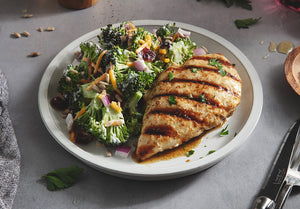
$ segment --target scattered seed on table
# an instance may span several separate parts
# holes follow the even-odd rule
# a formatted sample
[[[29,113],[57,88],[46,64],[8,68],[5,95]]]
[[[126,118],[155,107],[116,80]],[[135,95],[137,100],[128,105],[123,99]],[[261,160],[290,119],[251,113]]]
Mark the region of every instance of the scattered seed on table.
[[[21,36],[21,34],[17,32],[13,32],[15,33],[13,34],[15,37],[16,38],[20,38]]]
[[[32,53],[27,56],[29,57],[36,57],[42,55],[38,52],[32,52]]]
[[[40,26],[37,30],[37,31],[42,32],[43,32],[43,28],[41,27]]]
[[[27,37],[29,37],[31,35],[28,31],[24,31],[22,34]]]
[[[27,13],[23,15],[23,18],[29,18],[33,17],[33,14],[29,14]]]
[[[23,13],[27,13],[27,9],[23,9],[22,12]]]
[[[55,27],[48,27],[44,30],[49,31],[54,31],[55,29]]]

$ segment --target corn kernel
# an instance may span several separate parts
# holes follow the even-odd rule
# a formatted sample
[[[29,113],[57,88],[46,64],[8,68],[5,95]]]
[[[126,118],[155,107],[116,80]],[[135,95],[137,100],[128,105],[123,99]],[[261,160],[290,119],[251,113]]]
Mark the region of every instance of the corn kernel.
[[[163,61],[166,63],[169,63],[170,61],[170,59],[169,58],[165,58]]]
[[[159,49],[159,53],[164,55],[167,54],[167,50],[165,49]]]

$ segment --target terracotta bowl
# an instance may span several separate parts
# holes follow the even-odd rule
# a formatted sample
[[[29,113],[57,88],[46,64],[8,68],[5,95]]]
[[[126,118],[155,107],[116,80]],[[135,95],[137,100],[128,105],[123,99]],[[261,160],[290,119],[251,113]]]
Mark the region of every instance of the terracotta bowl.
[[[299,46],[289,53],[285,61],[284,68],[286,78],[288,82],[295,92],[299,95],[300,95],[300,46]]]
[[[84,9],[90,7],[95,4],[98,0],[58,0],[58,1],[62,6],[66,8],[79,10],[80,9]]]

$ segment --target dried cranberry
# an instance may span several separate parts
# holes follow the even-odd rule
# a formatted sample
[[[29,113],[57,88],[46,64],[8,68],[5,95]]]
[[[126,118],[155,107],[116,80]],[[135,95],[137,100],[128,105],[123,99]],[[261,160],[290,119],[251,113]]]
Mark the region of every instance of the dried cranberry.
[[[150,62],[151,62],[155,59],[156,55],[153,51],[145,47],[139,54],[142,56],[143,60]]]
[[[68,107],[68,105],[66,101],[61,98],[57,96],[57,97],[52,98],[50,102],[51,105],[54,109],[62,111],[63,110],[67,109]]]

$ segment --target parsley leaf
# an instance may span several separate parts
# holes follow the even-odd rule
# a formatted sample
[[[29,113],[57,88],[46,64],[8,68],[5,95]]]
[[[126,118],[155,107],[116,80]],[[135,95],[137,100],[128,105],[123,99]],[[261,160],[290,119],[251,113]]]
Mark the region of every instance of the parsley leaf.
[[[210,154],[211,154],[215,152],[215,150],[211,150],[207,153]]]
[[[195,151],[193,150],[191,150],[187,152],[186,155],[188,157],[189,157],[194,154]]]
[[[217,58],[213,59],[210,59],[208,65],[210,65],[215,67],[219,69],[219,71],[218,71],[221,76],[223,76],[223,77],[227,75],[227,73],[222,67],[222,63],[219,62]]]
[[[200,67],[202,68],[193,68],[189,69],[192,71],[190,72],[197,73],[197,71],[200,71],[204,68]]]
[[[221,130],[220,136],[224,136],[229,134],[228,125],[226,127]]]
[[[168,73],[169,81],[170,81],[174,79],[175,77],[173,73],[171,72]]]
[[[207,101],[207,100],[204,94],[200,94],[199,97],[201,101],[201,102],[206,103]]]
[[[252,10],[251,1],[252,0],[223,0],[223,3],[224,1],[226,7],[228,8],[234,5],[234,4],[239,7],[244,8],[242,9]],[[198,0],[196,1],[201,1],[199,0]]]
[[[48,173],[41,177],[44,178],[46,181],[47,185],[47,189],[51,191],[55,191],[61,189],[67,188],[73,185],[82,173],[83,171],[83,169],[78,167],[79,166],[72,166],[68,168],[60,168],[51,172]]]
[[[227,75],[227,72],[222,68],[220,68],[219,71],[218,71],[221,76],[223,76],[223,77]]]
[[[170,105],[174,104],[175,106],[177,103],[177,102],[175,98],[175,96],[171,95],[169,95],[168,100]]]
[[[260,17],[255,19],[251,18],[243,19],[238,19],[234,21],[236,22],[234,22],[236,26],[238,29],[245,28],[249,28],[249,26],[254,24],[258,22],[261,18],[262,17]]]
[[[235,4],[235,5],[243,8],[248,10],[252,10],[251,1],[249,0],[223,0],[226,6],[226,7],[230,8],[229,7],[233,6],[234,2]]]

